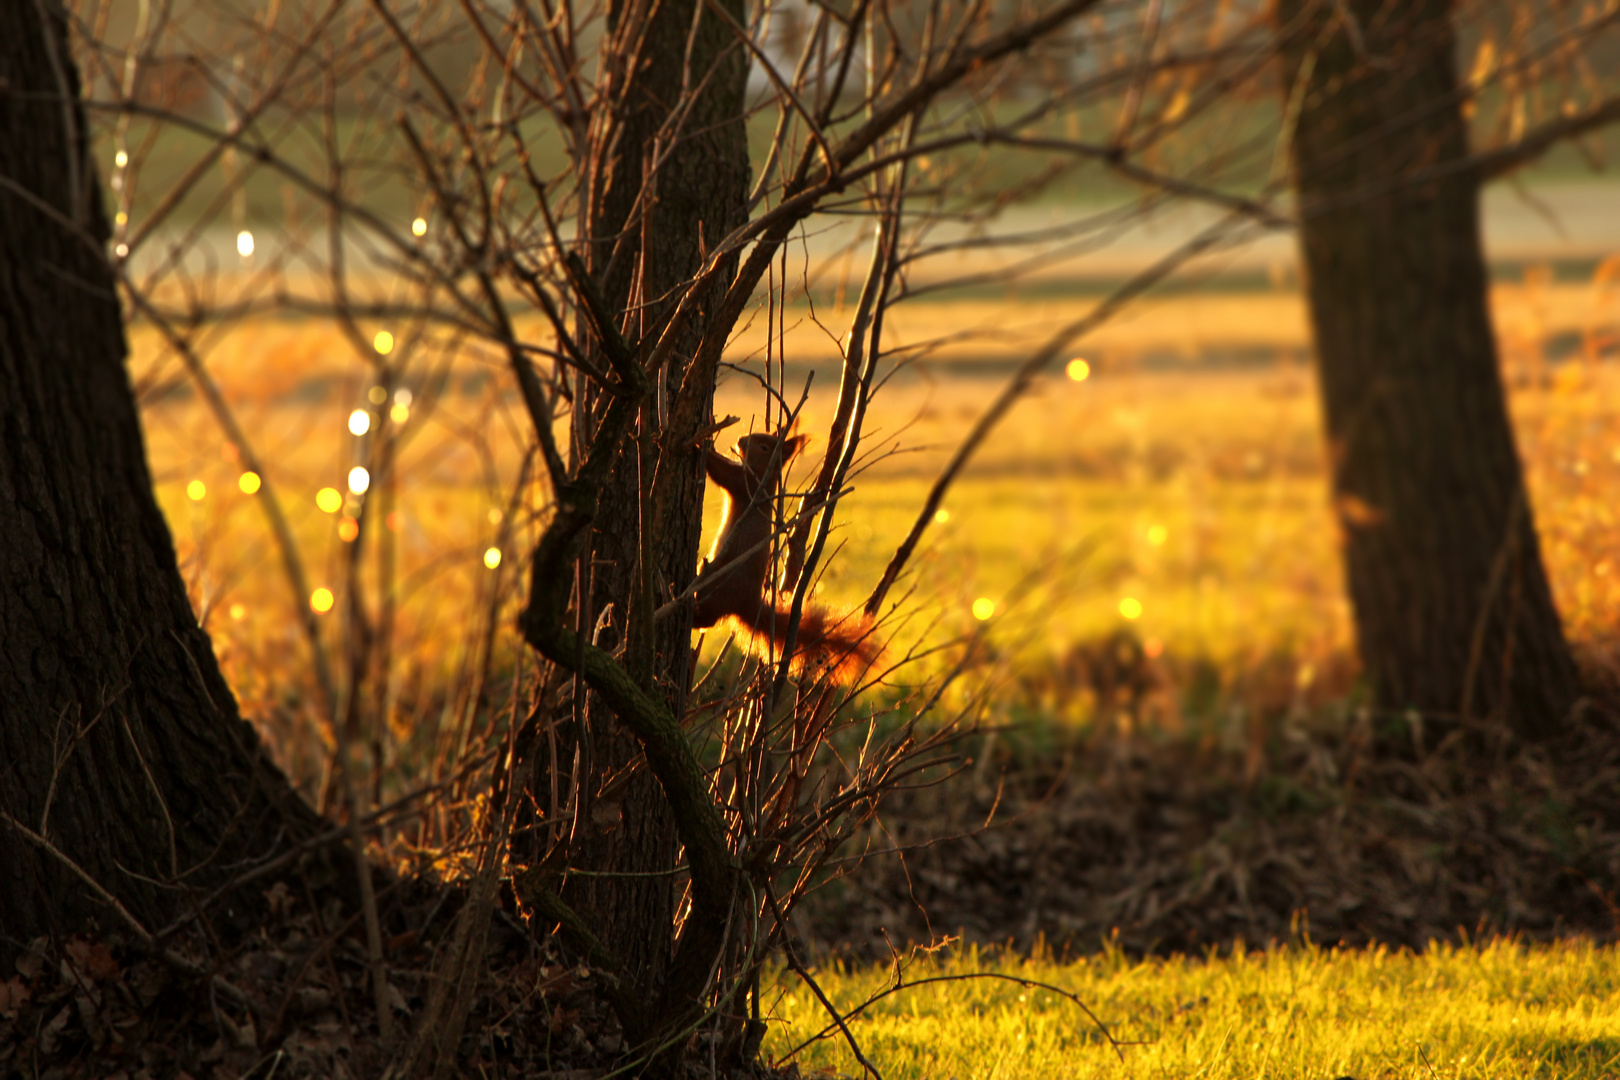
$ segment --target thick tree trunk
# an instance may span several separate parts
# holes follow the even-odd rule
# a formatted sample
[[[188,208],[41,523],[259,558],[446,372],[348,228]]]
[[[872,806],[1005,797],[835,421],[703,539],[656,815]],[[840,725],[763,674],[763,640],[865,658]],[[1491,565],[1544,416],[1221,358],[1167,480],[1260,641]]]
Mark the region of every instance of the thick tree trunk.
[[[78,86],[59,13],[43,25],[40,12],[62,10],[57,0],[0,4],[0,766],[0,969],[32,937],[95,928],[126,934],[129,930],[78,874],[91,876],[151,931],[241,872],[245,861],[275,853],[320,824],[264,755],[219,672],[212,647],[190,608],[168,529],[155,501],[133,396],[123,364],[125,345],[113,278],[102,251],[107,230],[78,102]],[[245,914],[227,902],[218,914]]]
[[[1468,154],[1467,129],[1459,108],[1452,33],[1446,0],[1282,0],[1280,25],[1304,28],[1290,37],[1285,92],[1300,110],[1291,148],[1302,215],[1301,240],[1318,360],[1335,500],[1362,658],[1380,706],[1449,717],[1506,719],[1527,737],[1551,734],[1565,722],[1578,696],[1577,674],[1550,594],[1504,398],[1490,316],[1480,232],[1478,179],[1457,164]]]
[[[587,187],[588,269],[628,338],[634,340],[678,299],[709,247],[745,221],[750,168],[743,112],[748,60],[735,32],[711,11],[703,11],[695,36],[691,29],[700,0],[672,0],[650,5],[634,0],[614,0],[606,91],[612,106],[594,120]],[[670,875],[678,854],[673,825],[661,790],[646,767],[638,767],[613,792],[588,792],[592,827],[580,830],[570,862],[596,871],[638,876],[574,878],[566,899],[590,918],[602,939],[623,958],[641,985],[656,993],[668,973],[678,884]],[[644,457],[627,448],[602,498],[592,539],[590,620],[612,607],[599,643],[611,650],[622,640],[634,604],[641,560],[641,486],[659,448],[648,445]],[[689,457],[670,500],[670,528],[647,539],[655,581],[655,607],[690,582],[697,566],[704,476],[698,449],[665,446],[661,450]],[[648,679],[681,716],[690,677],[690,611],[662,620],[655,628]],[[599,702],[592,702],[589,727],[592,784],[623,775],[640,757],[639,745]],[[654,436],[702,333],[704,319],[697,318],[675,349],[658,397],[643,414],[641,432]],[[694,104],[676,125],[669,118],[686,90],[701,88]],[[742,4],[729,0],[722,5],[740,26],[746,19]],[[718,301],[732,274],[724,273],[714,296],[702,297],[706,311]]]

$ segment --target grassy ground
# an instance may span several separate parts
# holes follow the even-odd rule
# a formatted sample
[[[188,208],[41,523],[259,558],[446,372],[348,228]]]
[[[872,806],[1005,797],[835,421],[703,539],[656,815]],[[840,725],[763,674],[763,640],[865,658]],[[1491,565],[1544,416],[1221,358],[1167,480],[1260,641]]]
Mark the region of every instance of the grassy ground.
[[[1436,1080],[1614,1077],[1620,1070],[1620,967],[1613,952],[1579,942],[1531,948],[1501,941],[1480,946],[1436,947],[1420,954],[1382,949],[1339,952],[1305,945],[1217,958],[1132,961],[1113,950],[1075,963],[967,951],[908,966],[904,981],[953,980],[913,986],[879,1000],[850,1022],[850,1031],[886,1080],[965,1078],[980,1080],[1065,1077],[1337,1078]],[[826,1012],[802,983],[786,972],[765,997],[773,1020],[766,1051],[781,1056],[826,1028]],[[817,978],[823,990],[845,1012],[893,984],[893,968],[823,970]],[[836,1032],[802,1050],[795,1058],[811,1076],[823,1070],[860,1077],[862,1067]],[[1117,1056],[1094,1022],[1066,995],[1016,981],[1037,980],[1077,996],[1122,1044]],[[1010,979],[961,977],[986,972]]]

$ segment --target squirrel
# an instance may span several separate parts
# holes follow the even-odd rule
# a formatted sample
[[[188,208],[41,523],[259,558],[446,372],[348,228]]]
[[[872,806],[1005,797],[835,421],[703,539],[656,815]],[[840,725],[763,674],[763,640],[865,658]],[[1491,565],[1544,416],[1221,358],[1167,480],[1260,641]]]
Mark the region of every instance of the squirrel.
[[[694,628],[708,628],[729,616],[739,623],[757,650],[773,644],[778,650],[785,646],[791,611],[776,608],[766,593],[771,567],[772,510],[786,466],[803,448],[809,437],[754,433],[743,436],[736,442],[737,461],[706,448],[705,465],[708,477],[723,489],[725,498],[720,528],[708,558],[704,560],[697,577]],[[795,642],[794,667],[827,665],[832,680],[847,683],[880,658],[882,650],[871,637],[870,621],[854,616],[840,617],[824,608],[807,605],[802,610]]]

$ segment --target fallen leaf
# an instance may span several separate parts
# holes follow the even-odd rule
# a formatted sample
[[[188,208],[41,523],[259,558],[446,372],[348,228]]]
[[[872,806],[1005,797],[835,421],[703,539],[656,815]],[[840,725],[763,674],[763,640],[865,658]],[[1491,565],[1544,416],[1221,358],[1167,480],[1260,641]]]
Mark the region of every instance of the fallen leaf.
[[[119,966],[110,949],[103,944],[75,938],[68,941],[64,947],[64,952],[75,971],[94,980],[109,979],[119,974]]]
[[[22,1006],[26,1005],[30,998],[29,988],[19,976],[0,983],[0,1016],[14,1018]]]

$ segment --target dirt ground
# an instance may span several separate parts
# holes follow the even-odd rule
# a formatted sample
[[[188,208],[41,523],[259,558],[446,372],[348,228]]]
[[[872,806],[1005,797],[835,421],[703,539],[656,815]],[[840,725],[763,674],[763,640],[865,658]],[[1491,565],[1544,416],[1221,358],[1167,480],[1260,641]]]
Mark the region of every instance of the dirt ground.
[[[977,758],[943,783],[886,804],[883,828],[869,838],[874,857],[813,896],[796,927],[821,953],[880,958],[894,948],[959,934],[968,941],[1084,954],[1111,942],[1135,954],[1225,950],[1240,941],[1251,947],[1308,936],[1320,944],[1408,946],[1502,934],[1540,940],[1578,933],[1608,942],[1620,936],[1620,727],[1612,710],[1592,709],[1558,742],[1529,747],[1482,725],[1450,730],[1346,707],[1272,724],[1264,741],[1234,751],[1212,736],[1162,740],[1107,731],[1039,747],[1011,732],[978,743]]]

